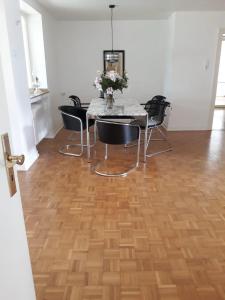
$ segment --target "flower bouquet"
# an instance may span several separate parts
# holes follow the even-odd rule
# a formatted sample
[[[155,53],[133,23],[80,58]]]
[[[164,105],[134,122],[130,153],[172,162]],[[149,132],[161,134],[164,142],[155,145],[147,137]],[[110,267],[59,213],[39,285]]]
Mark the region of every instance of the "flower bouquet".
[[[106,93],[107,103],[109,108],[113,108],[112,107],[114,101],[113,96],[114,91],[118,90],[122,93],[124,88],[128,88],[128,80],[127,75],[125,72],[123,76],[121,76],[117,73],[114,71],[108,71],[110,72],[103,73],[99,72],[98,75],[95,80],[94,85],[99,91],[104,93],[105,95]]]

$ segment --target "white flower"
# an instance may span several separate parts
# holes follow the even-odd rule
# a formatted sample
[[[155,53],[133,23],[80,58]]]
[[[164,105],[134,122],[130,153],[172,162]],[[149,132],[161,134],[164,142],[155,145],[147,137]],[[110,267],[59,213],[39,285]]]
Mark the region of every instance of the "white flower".
[[[113,89],[114,88],[111,87],[107,88],[106,93],[108,95],[112,95],[113,93]]]
[[[103,91],[103,85],[104,87],[104,93],[107,93],[108,95],[112,95],[114,91],[117,90],[117,89],[122,91],[122,89],[126,87],[127,79],[122,76],[121,76],[116,72],[113,70],[110,71],[102,73],[101,71],[97,71],[97,77],[95,78],[94,85],[99,91]],[[114,83],[111,82],[117,82],[116,86]],[[115,90],[112,88],[113,85],[115,89]],[[104,85],[101,84],[104,83]]]
[[[98,77],[97,76],[94,82],[94,83],[96,86],[100,84],[102,81],[102,79]]]
[[[96,77],[95,82],[95,83],[99,83],[102,82],[102,78],[100,77]]]
[[[119,75],[114,71],[113,70],[108,72],[107,72],[106,76],[111,79],[111,80],[115,82]]]
[[[102,87],[101,84],[97,83],[99,84],[96,84],[96,88],[100,91],[102,91]]]
[[[95,87],[100,91],[102,91],[102,87],[101,82],[102,81],[101,78],[97,77],[96,78],[94,82]]]

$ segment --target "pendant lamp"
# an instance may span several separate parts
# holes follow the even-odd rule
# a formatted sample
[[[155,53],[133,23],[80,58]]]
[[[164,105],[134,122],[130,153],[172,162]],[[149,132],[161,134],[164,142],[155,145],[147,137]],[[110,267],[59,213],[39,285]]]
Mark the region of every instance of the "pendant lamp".
[[[110,5],[109,6],[109,7],[111,11],[111,37],[112,45],[112,49],[111,51],[106,53],[105,56],[105,60],[109,62],[109,63],[113,63],[118,62],[119,58],[119,54],[113,50],[113,36],[114,38],[113,33],[113,10],[115,7],[116,6],[112,4]]]

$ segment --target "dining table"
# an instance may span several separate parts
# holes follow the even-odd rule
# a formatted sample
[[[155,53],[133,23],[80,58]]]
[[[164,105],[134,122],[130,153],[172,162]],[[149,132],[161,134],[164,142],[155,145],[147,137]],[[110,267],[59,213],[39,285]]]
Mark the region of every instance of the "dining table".
[[[144,145],[143,162],[146,163],[147,138],[148,130],[148,114],[143,105],[142,105],[135,99],[115,99],[112,109],[107,107],[106,99],[100,98],[92,99],[87,110],[86,115],[86,121],[88,125],[90,119],[95,119],[102,118],[107,119],[107,117],[110,119],[137,119],[142,121],[142,124],[146,124],[144,132]],[[89,126],[87,126],[87,154],[88,162],[91,162],[91,154],[90,135]]]

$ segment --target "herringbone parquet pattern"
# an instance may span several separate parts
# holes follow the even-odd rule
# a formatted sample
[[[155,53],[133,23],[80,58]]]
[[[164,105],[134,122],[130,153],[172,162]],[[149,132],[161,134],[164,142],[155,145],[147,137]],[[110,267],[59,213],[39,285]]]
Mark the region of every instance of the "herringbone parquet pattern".
[[[209,132],[191,132],[169,133],[175,151],[149,159],[147,164],[125,178],[106,178],[95,175],[91,172],[85,156],[81,158],[73,158],[60,155],[56,152],[66,135],[62,130],[55,140],[44,140],[39,147],[40,157],[30,170],[19,175],[29,245],[36,290],[38,300],[218,300],[225,300],[225,135],[223,131]],[[120,156],[114,151],[113,156]]]

